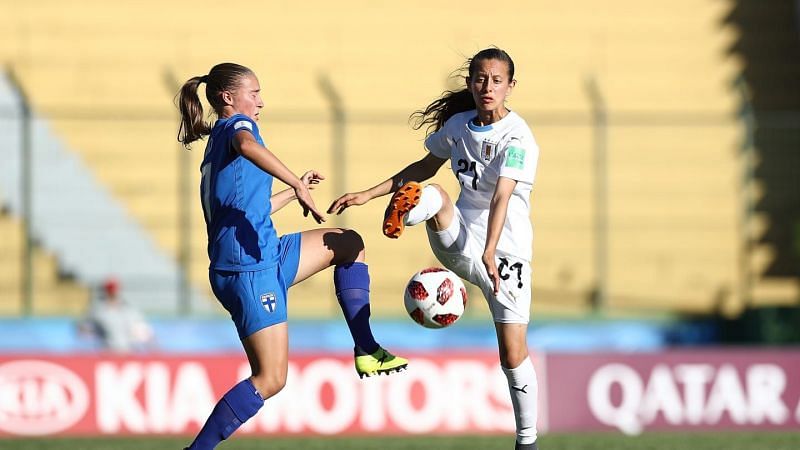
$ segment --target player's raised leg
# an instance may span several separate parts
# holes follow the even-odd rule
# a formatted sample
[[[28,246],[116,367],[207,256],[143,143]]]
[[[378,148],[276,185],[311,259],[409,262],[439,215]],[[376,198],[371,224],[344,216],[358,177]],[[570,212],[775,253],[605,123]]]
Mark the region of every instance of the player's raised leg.
[[[380,374],[387,374],[405,369],[408,363],[406,359],[392,355],[378,344],[373,336],[369,321],[370,316],[369,275],[365,257],[364,245],[361,236],[353,230],[329,228],[302,232],[300,261],[293,285],[330,266],[334,266],[334,280],[336,295],[354,342],[356,372],[362,377]]]
[[[534,368],[529,356],[527,344],[527,324],[511,323],[495,323],[498,340],[501,366],[507,380],[516,422],[516,450],[536,450],[537,431],[536,426],[538,411],[537,399],[538,395],[538,385]]]
[[[393,194],[385,213],[383,225],[383,233],[390,238],[398,238],[403,232],[406,225],[411,226],[424,222],[430,221],[429,225],[435,230],[445,229],[453,218],[453,205],[445,191],[438,184],[429,184],[423,188],[419,183],[411,181],[405,184]]]

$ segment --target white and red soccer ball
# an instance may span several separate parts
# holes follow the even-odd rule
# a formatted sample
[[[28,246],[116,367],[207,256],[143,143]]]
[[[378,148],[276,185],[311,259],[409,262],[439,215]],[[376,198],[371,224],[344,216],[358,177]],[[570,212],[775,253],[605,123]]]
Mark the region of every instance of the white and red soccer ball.
[[[447,269],[435,267],[431,267],[422,270],[413,275],[407,284],[404,294],[404,302],[406,309],[413,320],[424,327],[429,328],[442,328],[451,325],[463,315],[467,300],[467,294],[463,283],[459,277]]]

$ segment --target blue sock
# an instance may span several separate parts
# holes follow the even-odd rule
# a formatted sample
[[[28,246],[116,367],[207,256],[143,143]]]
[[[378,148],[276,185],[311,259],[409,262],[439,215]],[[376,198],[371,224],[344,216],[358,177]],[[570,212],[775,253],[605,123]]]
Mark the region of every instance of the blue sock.
[[[221,441],[226,439],[242,424],[257,413],[263,405],[264,401],[249,379],[245,379],[231,389],[220,399],[192,444],[187,449],[192,450],[210,450],[216,447]]]
[[[357,352],[362,351],[368,354],[375,352],[379,347],[372,334],[369,323],[370,312],[369,297],[369,286],[370,282],[367,265],[361,262],[355,262],[347,264],[335,266],[334,277],[335,292],[356,347]]]

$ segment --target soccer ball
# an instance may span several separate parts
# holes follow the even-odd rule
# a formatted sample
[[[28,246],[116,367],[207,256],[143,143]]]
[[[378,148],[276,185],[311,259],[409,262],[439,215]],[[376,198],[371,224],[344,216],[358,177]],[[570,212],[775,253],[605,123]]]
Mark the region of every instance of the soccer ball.
[[[404,295],[404,303],[407,311],[414,321],[426,328],[441,328],[449,326],[459,319],[464,312],[467,300],[467,294],[463,283],[457,275],[447,269],[435,267],[431,267],[422,270],[413,275],[407,284]]]

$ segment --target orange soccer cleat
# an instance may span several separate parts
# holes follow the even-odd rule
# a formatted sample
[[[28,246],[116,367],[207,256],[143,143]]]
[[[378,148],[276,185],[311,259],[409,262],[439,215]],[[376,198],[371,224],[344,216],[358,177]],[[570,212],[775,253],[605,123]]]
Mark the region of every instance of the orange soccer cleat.
[[[406,214],[418,204],[420,200],[422,188],[421,184],[413,181],[405,184],[396,191],[392,197],[386,210],[383,226],[383,231],[384,235],[395,240],[403,233],[405,225],[404,220]]]

